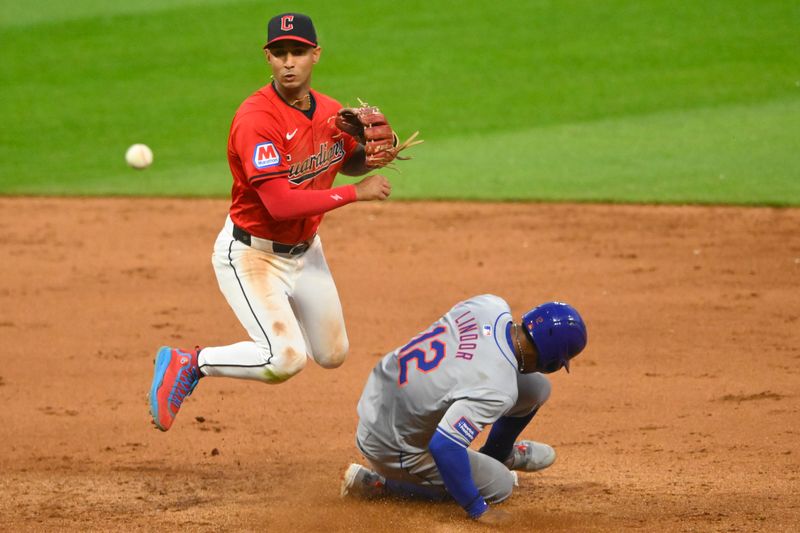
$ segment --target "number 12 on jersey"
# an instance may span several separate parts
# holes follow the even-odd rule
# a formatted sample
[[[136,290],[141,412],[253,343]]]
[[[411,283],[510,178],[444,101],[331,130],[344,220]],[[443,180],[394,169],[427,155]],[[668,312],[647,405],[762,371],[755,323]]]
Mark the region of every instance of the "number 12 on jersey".
[[[399,372],[398,379],[398,385],[402,387],[408,383],[409,366],[412,362],[416,362],[416,366],[418,370],[424,373],[429,373],[436,369],[444,358],[446,354],[446,345],[440,340],[436,338],[447,330],[445,326],[439,326],[427,332],[420,335],[398,351],[398,357]],[[429,353],[433,356],[429,359],[426,357]]]

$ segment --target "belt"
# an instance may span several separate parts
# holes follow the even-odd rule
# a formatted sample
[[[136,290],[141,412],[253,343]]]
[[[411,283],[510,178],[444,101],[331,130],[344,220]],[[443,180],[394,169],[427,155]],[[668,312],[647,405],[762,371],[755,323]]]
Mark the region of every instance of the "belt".
[[[292,255],[299,255],[305,253],[310,247],[314,239],[313,235],[309,240],[294,244],[285,244],[253,236],[240,227],[234,224],[232,232],[234,239],[256,249],[263,251]]]

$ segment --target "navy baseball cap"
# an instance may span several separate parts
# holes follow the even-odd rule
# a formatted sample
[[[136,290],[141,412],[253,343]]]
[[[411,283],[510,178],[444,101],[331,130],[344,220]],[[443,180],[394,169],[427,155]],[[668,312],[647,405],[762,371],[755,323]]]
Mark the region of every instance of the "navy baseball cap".
[[[268,47],[275,42],[285,40],[295,40],[315,47],[318,45],[316,32],[310,17],[306,15],[297,13],[284,13],[271,18],[268,24],[268,38],[265,47]]]

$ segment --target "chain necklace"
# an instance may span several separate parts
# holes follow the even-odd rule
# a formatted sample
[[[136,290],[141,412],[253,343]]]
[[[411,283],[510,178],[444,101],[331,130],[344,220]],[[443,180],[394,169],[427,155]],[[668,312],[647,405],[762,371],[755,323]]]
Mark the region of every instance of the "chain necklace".
[[[311,97],[310,92],[303,97],[296,99],[291,102],[286,102],[291,106],[303,110],[302,108],[307,104],[309,109],[311,105]],[[272,83],[275,89],[277,93],[277,88],[275,85],[275,80],[274,75],[270,75],[270,79],[273,80]],[[283,95],[278,94],[283,98]]]
[[[519,355],[519,373],[523,373],[525,368],[524,363],[524,356],[519,338],[519,325],[514,323],[515,333],[515,338],[518,349]]]
[[[309,92],[305,96],[290,102],[290,106],[301,108],[306,106],[306,103],[310,109],[311,101],[311,96]]]

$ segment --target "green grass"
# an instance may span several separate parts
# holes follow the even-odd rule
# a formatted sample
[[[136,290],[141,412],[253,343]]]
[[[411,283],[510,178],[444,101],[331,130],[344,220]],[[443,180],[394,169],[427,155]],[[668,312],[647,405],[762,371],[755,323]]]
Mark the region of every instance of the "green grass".
[[[514,199],[531,198],[550,200],[617,201],[668,203],[734,203],[739,204],[770,203],[779,205],[797,202],[800,197],[800,148],[797,128],[775,128],[791,116],[800,116],[800,99],[761,104],[737,105],[612,118],[599,121],[553,125],[485,137],[477,135],[461,136],[428,147],[424,160],[414,161],[415,170],[405,169],[398,183],[424,165],[450,169],[425,185],[411,180],[400,188],[411,197],[449,197],[454,190],[462,190],[464,198]],[[503,154],[499,157],[464,158],[464,147],[476,147],[486,154]]]
[[[231,183],[225,155],[228,126],[238,103],[269,79],[261,51],[267,18],[286,9],[305,11],[315,19],[324,53],[314,76],[314,87],[350,104],[358,97],[381,106],[402,136],[419,129],[427,143],[413,149],[414,160],[400,163],[401,174],[392,173],[397,198],[453,198],[800,205],[800,4],[786,0],[706,0],[695,2],[612,0],[508,1],[498,9],[485,2],[293,2],[214,0],[138,1],[132,5],[94,0],[13,2],[3,0],[0,23],[0,194],[101,194],[227,196]],[[142,141],[154,148],[155,164],[144,172],[127,169],[122,158],[126,147]]]

